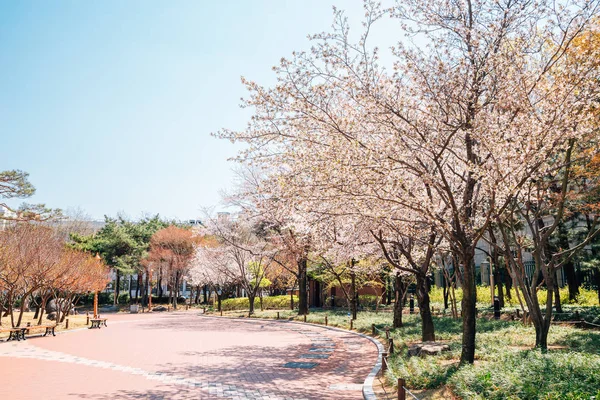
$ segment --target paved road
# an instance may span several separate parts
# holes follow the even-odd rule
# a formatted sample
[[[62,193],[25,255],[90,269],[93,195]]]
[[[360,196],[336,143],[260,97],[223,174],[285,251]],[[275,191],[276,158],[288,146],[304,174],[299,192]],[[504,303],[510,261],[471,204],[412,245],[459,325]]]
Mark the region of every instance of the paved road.
[[[369,341],[353,334],[286,322],[201,317],[195,312],[165,314],[114,315],[109,317],[108,328],[75,331],[48,338],[33,338],[23,342],[0,343],[0,399],[91,399],[95,400],[126,399],[362,399],[361,386],[377,359],[376,347]]]

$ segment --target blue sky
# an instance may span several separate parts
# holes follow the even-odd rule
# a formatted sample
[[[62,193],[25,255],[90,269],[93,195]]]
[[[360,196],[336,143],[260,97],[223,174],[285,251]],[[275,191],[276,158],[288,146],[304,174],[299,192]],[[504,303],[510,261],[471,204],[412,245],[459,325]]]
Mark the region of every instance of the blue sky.
[[[201,217],[200,208],[219,204],[219,190],[231,187],[233,162],[226,162],[237,150],[231,143],[213,138],[209,134],[221,128],[243,128],[250,112],[239,108],[240,98],[246,93],[239,79],[242,75],[264,84],[271,84],[275,78],[270,68],[282,57],[309,47],[308,34],[327,30],[331,24],[334,0],[194,1],[39,1],[27,2],[4,1],[0,15],[0,143],[1,149],[0,170],[19,169],[29,172],[38,193],[27,201],[65,209],[80,208],[96,219],[122,212],[134,219],[146,212],[182,219]],[[361,0],[337,1],[338,7],[346,9],[351,21],[358,22],[363,12]]]

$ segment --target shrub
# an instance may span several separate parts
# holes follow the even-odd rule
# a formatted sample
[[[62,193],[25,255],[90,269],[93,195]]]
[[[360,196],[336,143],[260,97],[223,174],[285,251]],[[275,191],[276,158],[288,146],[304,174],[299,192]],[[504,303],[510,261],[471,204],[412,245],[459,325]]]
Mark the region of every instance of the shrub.
[[[107,305],[113,304],[113,293],[100,292],[98,295],[98,303],[101,305]],[[89,293],[80,296],[78,303],[78,305],[93,305],[94,293]]]
[[[568,288],[564,287],[559,290],[562,304],[574,304],[582,306],[590,306],[597,305],[597,292],[580,287],[580,293],[576,302],[569,302],[568,297]],[[477,302],[485,307],[491,306],[491,292],[489,286],[477,286]],[[443,304],[443,288],[432,287],[430,291],[430,300],[432,303]],[[505,306],[520,306],[513,287],[511,291],[512,296],[512,300],[510,300],[505,297]],[[537,294],[540,305],[546,305],[546,292],[545,288],[541,288]],[[460,302],[462,298],[462,288],[456,288],[455,292],[458,305],[460,308]]]
[[[478,366],[465,366],[455,373],[448,381],[458,396],[465,399],[488,399],[492,400],[509,399],[529,400],[540,399],[550,400],[559,399],[581,400],[588,399],[592,396],[600,396],[600,356],[578,353],[564,353],[560,352],[544,354],[536,350],[529,350],[499,357],[497,361]]]
[[[263,309],[290,309],[290,296],[286,295],[282,295],[280,296],[271,296],[263,297]],[[224,311],[239,310],[249,310],[249,301],[247,297],[241,297],[237,298],[226,299],[222,301],[222,308]],[[255,309],[260,309],[260,300],[257,296],[254,303]],[[294,295],[294,305],[297,306],[298,301],[298,297]]]
[[[359,295],[359,303],[361,307],[368,307],[375,308],[377,304],[378,296],[374,295]]]
[[[585,306],[598,306],[598,296],[597,291],[593,290],[586,289],[580,286],[579,290],[579,294],[576,301],[570,303]],[[561,293],[561,300],[563,304],[568,304],[568,290],[562,290]]]

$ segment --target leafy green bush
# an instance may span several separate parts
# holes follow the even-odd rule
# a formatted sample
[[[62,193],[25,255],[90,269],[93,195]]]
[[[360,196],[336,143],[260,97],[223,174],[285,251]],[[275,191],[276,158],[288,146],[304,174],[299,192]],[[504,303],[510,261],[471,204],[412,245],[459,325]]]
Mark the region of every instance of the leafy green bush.
[[[582,287],[580,289],[580,293],[576,302],[569,302],[568,298],[569,296],[567,286],[559,290],[562,304],[576,304],[582,306],[593,306],[598,305],[598,299],[596,291],[586,289]],[[477,303],[486,307],[491,305],[491,292],[489,286],[477,286]],[[443,304],[443,288],[432,287],[430,291],[430,300],[432,303]],[[505,297],[505,306],[520,306],[514,290],[511,289],[512,301]],[[545,305],[547,291],[543,288],[537,292],[539,304],[541,305]],[[458,288],[454,290],[459,308],[462,297],[462,289]]]
[[[268,296],[263,298],[263,309],[290,309],[290,296],[286,295],[282,295],[280,296]],[[241,310],[249,310],[249,301],[247,297],[241,297],[237,298],[226,299],[222,301],[222,308],[224,311]],[[255,309],[260,310],[260,299],[256,296],[254,303]],[[298,297],[294,295],[294,306],[296,307],[298,303]]]
[[[580,293],[577,297],[577,301],[572,304],[588,306],[598,306],[598,293],[594,290],[590,290],[580,287],[579,289]],[[561,293],[561,300],[563,304],[568,304],[568,290],[562,290]]]
[[[378,296],[374,295],[359,295],[359,303],[361,307],[368,307],[375,308],[377,304]]]
[[[112,293],[100,292],[98,295],[98,301],[100,305],[113,304],[114,297]],[[94,293],[89,293],[83,295],[79,297],[78,305],[93,305]]]
[[[507,399],[532,400],[536,399],[553,400],[563,399],[578,400],[589,399],[593,396],[600,396],[600,357],[596,355],[560,352],[544,354],[536,350],[529,350],[502,356],[495,362],[491,362],[478,366],[465,366],[450,377],[449,382],[456,394],[460,397],[466,399],[487,399],[494,400]]]

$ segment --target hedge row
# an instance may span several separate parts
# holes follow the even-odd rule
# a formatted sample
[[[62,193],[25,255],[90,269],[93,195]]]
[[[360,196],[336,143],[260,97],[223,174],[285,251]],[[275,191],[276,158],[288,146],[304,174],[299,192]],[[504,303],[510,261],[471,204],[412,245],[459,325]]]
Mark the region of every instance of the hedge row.
[[[263,309],[290,309],[290,295],[281,295],[279,296],[271,296],[263,297]],[[249,299],[246,297],[241,297],[237,298],[226,299],[222,301],[222,308],[224,311],[241,310],[249,310]],[[260,300],[257,296],[254,303],[256,309],[260,309]],[[294,295],[294,306],[297,307],[298,303],[298,297]]]

